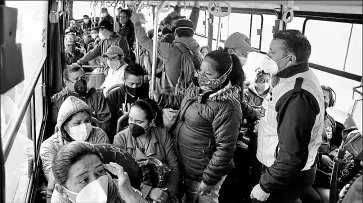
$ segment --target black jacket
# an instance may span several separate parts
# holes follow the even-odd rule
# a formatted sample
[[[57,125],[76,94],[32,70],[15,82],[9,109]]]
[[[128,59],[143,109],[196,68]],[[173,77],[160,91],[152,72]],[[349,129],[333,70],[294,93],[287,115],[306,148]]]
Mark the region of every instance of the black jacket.
[[[135,40],[135,35],[134,24],[133,24],[130,19],[129,22],[128,20],[124,26],[123,27],[120,23],[120,30],[118,32],[119,35],[125,37],[131,50],[133,49],[133,45]]]

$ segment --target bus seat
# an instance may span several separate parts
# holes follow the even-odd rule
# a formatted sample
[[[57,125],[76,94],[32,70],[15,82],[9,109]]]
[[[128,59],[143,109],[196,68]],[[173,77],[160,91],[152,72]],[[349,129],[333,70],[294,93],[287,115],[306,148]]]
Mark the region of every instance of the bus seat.
[[[127,125],[127,124],[129,113],[127,113],[125,114],[118,119],[117,123],[116,134],[123,130],[123,127]]]
[[[99,73],[87,72],[86,75],[87,75],[89,79],[88,86],[89,88],[94,87],[96,89],[100,89],[100,88],[104,81],[106,76],[105,75],[104,73]]]
[[[108,94],[112,91],[122,86],[124,84],[116,84],[112,86],[106,91],[106,96],[105,94],[106,98]]]
[[[134,158],[128,153],[118,147],[114,146],[111,144],[95,144],[94,146],[98,152],[101,156],[104,164],[107,164],[111,162],[114,162],[118,164],[123,167],[125,172],[128,174],[132,187],[136,189],[140,190],[141,183],[142,179],[142,172]]]

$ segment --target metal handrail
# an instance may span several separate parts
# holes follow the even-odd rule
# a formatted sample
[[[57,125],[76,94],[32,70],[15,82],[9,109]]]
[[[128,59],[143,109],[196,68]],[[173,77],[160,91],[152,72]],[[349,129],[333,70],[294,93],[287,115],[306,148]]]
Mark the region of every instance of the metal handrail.
[[[153,51],[152,66],[152,70],[151,87],[154,92],[155,90],[156,72],[157,51],[158,41],[158,34],[159,16],[160,12],[162,9],[165,2],[164,0],[160,2],[157,8],[157,9],[154,21],[153,39]]]
[[[21,124],[25,114],[30,103],[30,98],[31,100],[36,85],[43,70],[45,61],[46,59],[46,55],[43,59],[41,64],[35,72],[21,101],[19,107],[19,112],[10,120],[9,125],[6,131],[5,132],[4,137],[9,136],[5,141],[3,152],[4,152],[4,162],[6,163],[8,157],[17,135]]]
[[[135,53],[136,51],[136,62],[139,63],[141,62],[140,57],[140,49],[139,44],[137,38],[135,38],[135,44],[136,48]],[[140,10],[144,2],[142,1],[140,1],[139,5],[136,7],[135,11],[136,15]]]

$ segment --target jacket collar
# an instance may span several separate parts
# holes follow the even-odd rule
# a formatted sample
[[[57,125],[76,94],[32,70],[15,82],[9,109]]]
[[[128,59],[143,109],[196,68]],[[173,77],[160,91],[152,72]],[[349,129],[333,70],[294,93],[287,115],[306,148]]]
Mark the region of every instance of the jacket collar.
[[[145,147],[147,148],[145,152],[146,158],[156,154],[156,149],[155,144],[159,142],[155,135],[155,127],[151,127],[148,133],[148,136],[150,136],[150,144],[146,143],[146,145]],[[137,145],[136,142],[137,142],[136,138],[132,137],[128,130],[127,132],[126,141],[126,148],[128,152],[130,148],[133,153],[140,153],[142,157],[142,155],[143,155],[139,149],[137,149]],[[138,158],[140,158],[139,156]]]
[[[276,76],[280,78],[288,78],[300,73],[305,72],[309,70],[309,63],[302,63],[300,64],[294,65],[283,70],[277,73]]]

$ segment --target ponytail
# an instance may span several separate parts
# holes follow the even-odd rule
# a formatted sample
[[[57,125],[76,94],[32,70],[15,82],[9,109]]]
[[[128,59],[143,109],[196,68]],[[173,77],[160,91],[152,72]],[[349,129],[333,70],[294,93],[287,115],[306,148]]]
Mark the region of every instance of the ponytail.
[[[236,85],[240,86],[242,90],[244,89],[245,75],[244,71],[243,70],[242,65],[239,59],[236,55],[232,54],[231,53],[232,63],[232,70],[229,76],[229,80],[230,80],[232,85]]]

